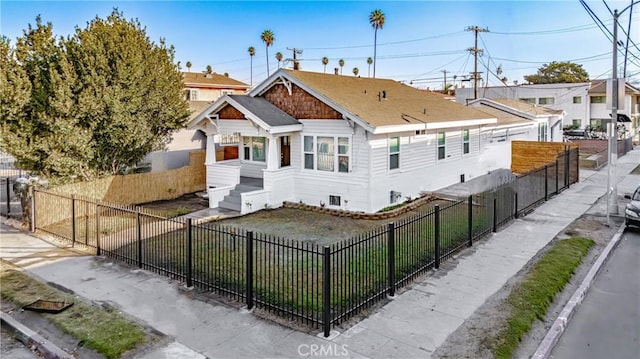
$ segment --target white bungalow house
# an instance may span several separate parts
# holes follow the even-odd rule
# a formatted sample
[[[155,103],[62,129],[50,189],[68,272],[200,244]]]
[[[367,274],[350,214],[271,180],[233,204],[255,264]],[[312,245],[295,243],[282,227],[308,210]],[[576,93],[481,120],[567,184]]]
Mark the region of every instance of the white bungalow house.
[[[375,212],[393,203],[430,191],[510,165],[510,151],[496,151],[491,157],[484,151],[491,141],[480,134],[484,126],[495,126],[498,122],[496,116],[472,107],[461,105],[392,80],[365,78],[280,69],[246,95],[225,95],[213,103],[189,123],[189,129],[202,129],[207,135],[207,182],[210,206],[228,208],[247,213],[269,207],[279,207],[285,201],[301,202],[312,205],[368,212]]]

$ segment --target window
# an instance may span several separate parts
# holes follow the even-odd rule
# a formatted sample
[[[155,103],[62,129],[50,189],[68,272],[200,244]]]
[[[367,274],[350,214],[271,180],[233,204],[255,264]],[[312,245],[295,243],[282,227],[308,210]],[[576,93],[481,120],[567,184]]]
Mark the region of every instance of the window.
[[[304,168],[307,169],[314,169],[314,137],[312,136],[304,136]]]
[[[221,94],[222,96],[227,95],[231,95],[235,92],[232,90],[221,90]]]
[[[317,137],[317,169],[323,171],[334,171],[334,137]]]
[[[400,138],[398,137],[393,137],[389,139],[389,169],[391,170],[400,168],[399,167],[399,162],[400,142]]]
[[[198,101],[198,90],[196,89],[190,89],[189,92],[189,100],[192,101]]]
[[[415,132],[415,136],[425,135],[426,134],[426,130],[416,130]]]
[[[437,147],[438,155],[438,160],[444,159],[446,154],[445,147],[445,143],[446,139],[445,132],[439,132],[437,135],[437,141],[438,149]]]
[[[544,97],[538,99],[538,104],[541,105],[551,105],[555,103],[555,99],[552,97]]]
[[[547,137],[547,123],[545,122],[539,122],[538,135],[538,141],[546,141]]]
[[[598,104],[602,104],[606,103],[606,96],[591,96],[590,98],[590,102],[593,103]]]
[[[520,98],[519,100],[532,104],[535,104],[536,103],[536,99],[534,98]]]
[[[305,169],[333,172],[337,171],[344,173],[348,173],[350,168],[350,139],[346,137],[318,136],[304,136],[303,151]]]
[[[338,164],[339,162],[338,168],[339,172],[345,172],[343,173],[349,172],[349,139],[345,137],[338,137]]]
[[[468,154],[469,152],[469,129],[464,129],[463,132],[463,154]]]
[[[581,126],[582,120],[580,119],[573,119],[572,122],[572,126],[576,128],[580,128]]]
[[[244,137],[243,146],[244,147],[243,156],[244,160],[250,161],[265,162],[266,158],[265,144],[266,140],[264,137]]]
[[[573,99],[573,103],[575,104],[579,104],[583,101],[580,101],[583,99],[579,96],[574,96]]]
[[[330,205],[333,206],[340,206],[341,204],[341,198],[340,196],[330,195],[329,202]]]

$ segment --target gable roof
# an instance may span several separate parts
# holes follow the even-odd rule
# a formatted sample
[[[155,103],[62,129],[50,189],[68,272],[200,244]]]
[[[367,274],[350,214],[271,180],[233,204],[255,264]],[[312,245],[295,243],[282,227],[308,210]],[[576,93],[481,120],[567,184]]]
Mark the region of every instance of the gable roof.
[[[224,95],[203,110],[188,123],[187,128],[192,129],[201,126],[207,121],[211,119],[210,114],[215,113],[221,110],[226,106],[231,106],[241,112],[246,119],[255,123],[269,133],[281,133],[302,130],[302,124],[296,119],[281,110],[263,98],[259,97],[250,97],[246,95]]]
[[[482,107],[482,111],[490,108],[516,116],[525,119],[537,121],[539,119],[546,120],[553,116],[562,117],[565,113],[563,110],[557,110],[532,104],[525,101],[503,98],[493,99],[485,98],[481,98],[469,102],[468,105],[474,107]],[[500,112],[486,111],[484,112],[495,114]],[[498,123],[500,122],[500,118],[498,116]],[[559,121],[563,120],[561,118],[557,120]]]
[[[238,104],[251,113],[257,116],[270,126],[274,127],[278,126],[299,125],[299,121],[281,110],[263,98],[259,97],[251,97],[244,95],[229,95],[230,99],[235,100]]]
[[[215,73],[207,74],[195,72],[194,73],[188,72],[183,72],[183,82],[186,87],[215,88],[244,89],[249,89],[250,85],[226,76]]]
[[[478,125],[495,123],[497,119],[475,109],[446,100],[440,96],[416,89],[392,80],[367,78],[281,69],[251,91],[249,96],[258,96],[276,84],[289,81],[295,84],[343,114],[344,117],[355,121],[373,133],[382,133],[400,130],[397,126],[401,126],[407,130],[417,128],[428,129]]]
[[[607,80],[592,80],[591,85],[588,91],[589,94],[606,94],[606,84]],[[640,94],[640,90],[634,87],[630,83],[625,83],[625,94]]]
[[[477,108],[479,110],[486,113],[491,116],[497,118],[496,127],[510,127],[522,125],[532,125],[537,123],[532,120],[519,116],[501,109],[489,106],[485,104],[479,104]]]

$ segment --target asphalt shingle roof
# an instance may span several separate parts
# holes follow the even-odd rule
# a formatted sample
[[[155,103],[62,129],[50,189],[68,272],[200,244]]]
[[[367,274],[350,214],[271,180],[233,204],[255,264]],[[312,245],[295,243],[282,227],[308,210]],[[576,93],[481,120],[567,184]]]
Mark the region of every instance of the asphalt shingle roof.
[[[355,115],[373,127],[425,123],[435,123],[467,120],[490,119],[495,118],[476,109],[446,100],[440,96],[416,89],[410,86],[388,79],[377,79],[302,71],[284,70],[290,75],[311,89],[335,104]]]
[[[190,85],[196,87],[212,87],[235,88],[242,88],[246,89],[250,88],[250,85],[226,76],[217,73],[207,74],[195,72],[183,72],[183,81],[184,85],[188,87]]]
[[[259,97],[252,97],[244,95],[227,95],[232,99],[252,113],[257,116],[263,121],[272,127],[294,125],[300,124],[299,121],[281,110],[263,98]]]
[[[524,101],[512,99],[504,98],[495,98],[490,100],[496,102],[508,107],[533,115],[559,115],[563,113],[563,110],[557,110],[546,107],[533,104]]]

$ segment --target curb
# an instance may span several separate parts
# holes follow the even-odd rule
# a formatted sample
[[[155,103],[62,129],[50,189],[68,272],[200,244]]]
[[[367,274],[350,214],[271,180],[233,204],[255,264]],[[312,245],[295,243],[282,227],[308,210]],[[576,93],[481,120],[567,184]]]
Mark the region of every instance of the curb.
[[[10,331],[16,335],[17,339],[29,347],[33,346],[48,359],[74,359],[74,357],[61,349],[32,330],[25,326],[15,319],[6,313],[0,311],[0,321],[3,327],[6,327]]]
[[[622,224],[589,271],[579,287],[574,293],[550,328],[535,352],[531,357],[533,359],[548,359],[554,347],[555,347],[566,328],[569,322],[581,303],[599,271],[600,271],[607,259],[618,244],[625,228],[625,224]]]

